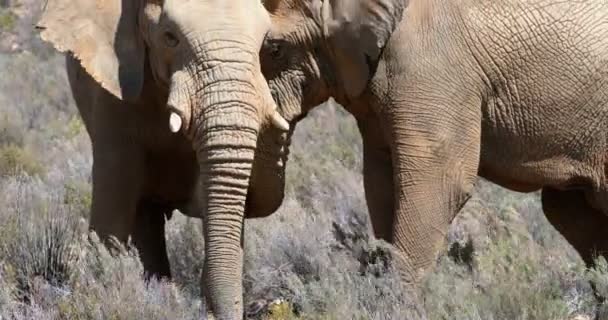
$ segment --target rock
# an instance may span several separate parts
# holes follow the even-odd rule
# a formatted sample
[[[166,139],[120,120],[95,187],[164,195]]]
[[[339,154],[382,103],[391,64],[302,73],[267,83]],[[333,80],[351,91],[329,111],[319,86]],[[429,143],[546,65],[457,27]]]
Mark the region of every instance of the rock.
[[[268,304],[266,300],[257,300],[252,302],[247,306],[246,311],[246,316],[249,318],[255,318],[266,312],[268,308]]]

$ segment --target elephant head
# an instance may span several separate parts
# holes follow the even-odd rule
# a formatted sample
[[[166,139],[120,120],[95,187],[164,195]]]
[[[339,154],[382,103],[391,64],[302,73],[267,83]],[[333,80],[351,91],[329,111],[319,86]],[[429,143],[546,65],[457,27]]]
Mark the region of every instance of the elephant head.
[[[242,317],[242,257],[241,240],[248,185],[260,128],[272,123],[286,131],[288,124],[278,115],[267,84],[260,71],[259,52],[263,39],[269,28],[269,16],[259,0],[49,0],[38,24],[42,38],[52,43],[59,51],[69,52],[102,87],[117,98],[142,104],[142,88],[149,79],[165,94],[167,109],[167,130],[182,134],[191,141],[200,166],[200,174],[196,196],[203,221],[206,244],[205,264],[202,285],[209,307],[218,319],[233,319]]]
[[[344,104],[362,95],[375,71],[384,48],[402,16],[408,0],[264,0],[264,5],[271,15],[271,28],[264,41],[260,55],[263,73],[267,80],[280,114],[289,122],[291,128],[314,107],[326,101],[331,97]],[[267,200],[263,212],[268,214],[281,204],[284,191],[284,165],[292,130],[285,136],[280,131],[270,128],[262,133],[258,146],[250,190],[254,194],[264,194]]]

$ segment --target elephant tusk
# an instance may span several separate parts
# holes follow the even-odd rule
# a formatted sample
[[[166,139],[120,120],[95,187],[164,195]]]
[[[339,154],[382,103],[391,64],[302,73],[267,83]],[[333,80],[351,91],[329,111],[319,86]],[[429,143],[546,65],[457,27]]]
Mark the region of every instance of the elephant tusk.
[[[170,116],[169,122],[169,126],[172,133],[176,133],[180,131],[182,126],[182,120],[181,116],[174,112],[172,112]]]
[[[271,118],[272,124],[277,128],[284,131],[289,131],[290,129],[289,123],[276,111],[275,110]]]

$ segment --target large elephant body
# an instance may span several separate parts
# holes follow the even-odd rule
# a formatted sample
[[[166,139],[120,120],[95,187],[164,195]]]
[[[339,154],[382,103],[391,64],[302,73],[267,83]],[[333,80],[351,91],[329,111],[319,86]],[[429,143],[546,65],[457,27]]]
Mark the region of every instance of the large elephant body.
[[[166,251],[164,223],[175,209],[194,217],[201,217],[196,210],[195,188],[199,173],[198,163],[191,142],[185,135],[172,133],[169,129],[169,111],[166,106],[166,93],[156,85],[150,77],[145,78],[144,90],[145,96],[134,102],[121,101],[104,89],[92,78],[76,59],[69,55],[67,59],[68,76],[77,107],[91,139],[93,148],[93,198],[90,227],[103,238],[112,236],[125,242],[130,235],[138,250],[146,271],[151,275],[170,278],[170,269]]]
[[[203,220],[206,247],[202,287],[210,309],[218,319],[242,318],[242,231],[246,205],[253,206],[258,200],[247,196],[250,172],[253,165],[259,128],[270,122],[285,130],[287,125],[278,115],[266,82],[261,74],[258,53],[269,26],[269,18],[261,3],[254,0],[49,0],[38,26],[42,31],[41,36],[67,55],[67,69],[74,97],[92,142],[93,152],[93,192],[90,226],[105,240],[114,237],[123,242],[132,237],[140,253],[146,271],[155,276],[170,276],[164,236],[165,215],[177,209]]]
[[[332,97],[356,117],[364,145],[364,182],[368,207],[376,235],[395,244],[402,254],[401,269],[407,282],[416,283],[435,262],[438,252],[443,249],[448,226],[469,197],[478,175],[513,190],[527,192],[542,189],[543,209],[549,220],[581,254],[585,262],[592,263],[594,254],[608,254],[608,19],[608,2],[601,0],[570,1],[522,0],[300,0],[266,0],[265,5],[271,14],[272,26],[261,52],[262,68],[282,115],[294,124],[313,107]]]

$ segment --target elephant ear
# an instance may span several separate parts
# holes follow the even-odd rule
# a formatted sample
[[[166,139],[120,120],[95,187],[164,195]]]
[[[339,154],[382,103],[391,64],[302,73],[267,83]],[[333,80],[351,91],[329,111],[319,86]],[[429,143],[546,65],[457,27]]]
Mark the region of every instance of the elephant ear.
[[[85,70],[108,91],[120,99],[133,100],[138,98],[143,85],[145,52],[144,44],[137,28],[138,6],[140,1],[128,0],[49,0],[36,27],[41,30],[41,39],[50,42],[59,52],[69,52],[77,58]]]
[[[381,54],[391,35],[401,20],[403,12],[408,0],[322,0],[321,9],[321,17],[324,35],[334,51],[339,77],[349,98],[356,98],[361,94],[367,85],[377,64]]]

